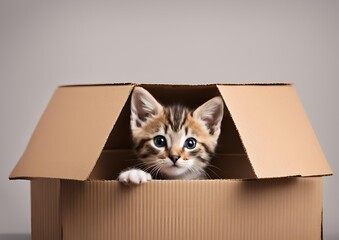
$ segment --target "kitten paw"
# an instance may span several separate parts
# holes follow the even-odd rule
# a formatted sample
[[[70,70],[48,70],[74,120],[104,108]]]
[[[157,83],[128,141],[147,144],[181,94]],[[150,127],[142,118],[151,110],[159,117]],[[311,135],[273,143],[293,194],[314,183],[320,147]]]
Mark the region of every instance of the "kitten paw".
[[[121,172],[118,178],[119,181],[126,184],[130,184],[130,185],[146,183],[147,181],[152,180],[152,178],[150,174],[142,170],[138,169],[131,169],[129,170],[128,170]]]

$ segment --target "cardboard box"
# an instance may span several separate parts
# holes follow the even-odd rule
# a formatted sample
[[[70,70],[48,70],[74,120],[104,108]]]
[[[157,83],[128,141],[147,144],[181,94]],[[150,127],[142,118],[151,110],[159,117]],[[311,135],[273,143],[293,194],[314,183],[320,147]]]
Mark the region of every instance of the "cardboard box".
[[[142,240],[175,239],[261,239],[293,239],[318,240],[322,238],[322,177],[332,173],[293,86],[288,84],[274,84],[226,85],[218,84],[193,86],[183,85],[141,85],[154,95],[160,102],[169,104],[179,102],[195,107],[218,94],[223,98],[226,106],[216,158],[211,161],[214,166],[209,173],[213,179],[207,180],[154,180],[141,186],[127,187],[115,180],[120,171],[133,163],[135,159],[133,152],[129,126],[130,95],[136,84],[118,84],[112,85],[64,86],[57,89],[38,124],[22,157],[10,175],[10,179],[31,179],[32,233],[32,239],[66,240],[87,239],[138,239]]]

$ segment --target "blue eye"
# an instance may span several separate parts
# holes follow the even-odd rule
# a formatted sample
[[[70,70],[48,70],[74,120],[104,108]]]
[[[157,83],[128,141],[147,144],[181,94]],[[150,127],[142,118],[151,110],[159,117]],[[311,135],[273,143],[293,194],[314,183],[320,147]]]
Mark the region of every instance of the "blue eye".
[[[159,135],[155,137],[154,137],[153,141],[154,141],[155,146],[160,148],[161,147],[165,147],[167,144],[166,138],[163,136]]]
[[[196,139],[191,137],[187,139],[186,140],[184,146],[185,148],[190,149],[190,150],[195,148],[196,146],[197,141],[196,140]]]

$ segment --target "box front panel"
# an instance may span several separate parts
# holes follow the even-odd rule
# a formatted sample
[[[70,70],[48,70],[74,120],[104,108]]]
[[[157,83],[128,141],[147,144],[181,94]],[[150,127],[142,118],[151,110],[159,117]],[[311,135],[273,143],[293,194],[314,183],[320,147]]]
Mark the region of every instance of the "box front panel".
[[[31,180],[31,222],[32,240],[62,240],[61,220],[60,211],[60,180],[38,179],[40,180]]]
[[[295,178],[291,179],[285,179],[250,181],[211,180],[173,181],[153,181],[141,186],[127,187],[115,181],[90,181],[84,182],[62,181],[63,240],[87,239],[105,240],[112,239],[164,240],[211,239],[226,239],[235,240],[240,239],[281,240],[292,239],[319,240],[321,236],[322,182],[321,178]]]

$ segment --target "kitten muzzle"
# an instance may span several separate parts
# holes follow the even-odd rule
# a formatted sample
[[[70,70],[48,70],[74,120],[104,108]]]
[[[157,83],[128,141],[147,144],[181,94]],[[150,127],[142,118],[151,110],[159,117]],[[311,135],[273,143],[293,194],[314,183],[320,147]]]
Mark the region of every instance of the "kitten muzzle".
[[[179,155],[169,155],[170,160],[172,161],[174,165],[175,165],[178,160],[180,157]]]

